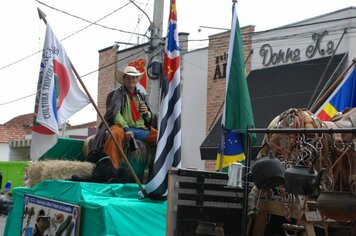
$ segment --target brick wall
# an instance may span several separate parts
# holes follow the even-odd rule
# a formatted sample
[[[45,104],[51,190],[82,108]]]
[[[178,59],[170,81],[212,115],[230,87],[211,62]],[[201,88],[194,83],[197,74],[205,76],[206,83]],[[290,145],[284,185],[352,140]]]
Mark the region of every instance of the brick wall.
[[[208,60],[207,99],[207,113],[206,117],[207,121],[206,134],[210,133],[208,129],[209,129],[212,124],[216,122],[215,117],[220,117],[216,114],[221,114],[223,110],[222,106],[225,97],[226,77],[225,73],[224,68],[226,68],[227,60],[228,47],[230,36],[230,32],[225,32],[223,33],[214,35],[209,38]],[[251,49],[251,42],[252,34],[254,31],[254,26],[246,26],[241,29],[244,51],[245,61],[247,57],[248,59],[246,62],[246,71],[247,75],[250,71],[251,65],[251,57],[249,57]],[[215,170],[215,161],[205,161],[205,170]]]
[[[102,115],[104,115],[106,110],[106,98],[108,93],[114,89],[116,85],[115,82],[115,73],[117,56],[116,47],[110,47],[112,48],[105,49],[99,52],[99,65],[100,71],[99,69],[98,88],[98,92],[97,105],[99,110]],[[100,118],[98,117],[97,119],[100,124]]]
[[[209,40],[208,59],[207,100],[207,121],[206,134],[208,134],[208,129],[213,122],[215,116],[218,112],[220,114],[223,110],[219,110],[225,97],[225,79],[222,69],[220,74],[216,75],[216,58],[221,57],[219,64],[227,64],[227,55],[230,32],[226,32],[224,33],[218,34],[211,36]],[[117,54],[117,48],[111,46],[110,48],[104,49],[99,52],[99,69],[100,67],[98,82],[98,96],[97,103],[100,113],[105,114],[105,106],[107,94],[118,85],[115,79],[115,70],[118,63],[115,63],[118,57]],[[251,50],[251,42],[252,32],[254,32],[254,26],[249,26],[241,28],[241,29],[244,46],[244,54],[246,59]],[[205,170],[215,170],[215,161],[205,161]],[[249,73],[250,69],[250,57],[246,63],[246,72]],[[188,47],[183,43],[182,43],[181,47],[185,49]],[[179,37],[187,38],[188,34],[184,34]],[[127,65],[127,61],[123,61],[121,64]],[[182,40],[182,42],[187,42],[187,40]],[[212,79],[215,77],[220,77],[217,79]],[[137,57],[142,56],[143,55],[137,55]],[[123,53],[123,58],[126,58]],[[97,122],[100,122],[99,117]],[[130,60],[134,60],[131,57]]]

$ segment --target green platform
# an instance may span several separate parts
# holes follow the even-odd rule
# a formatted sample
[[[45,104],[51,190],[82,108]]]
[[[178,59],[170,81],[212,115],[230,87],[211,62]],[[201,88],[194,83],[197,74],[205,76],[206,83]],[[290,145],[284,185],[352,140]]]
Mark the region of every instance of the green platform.
[[[167,202],[154,201],[149,199],[140,199],[138,193],[140,189],[137,184],[103,184],[76,182],[57,180],[46,180],[31,188],[18,187],[13,190],[14,209],[10,211],[8,216],[4,234],[6,236],[20,235],[24,202],[24,194],[30,194],[38,196],[81,206],[80,236],[85,236],[121,236],[135,236],[140,235],[151,236],[161,236],[165,235],[166,225],[166,220]]]

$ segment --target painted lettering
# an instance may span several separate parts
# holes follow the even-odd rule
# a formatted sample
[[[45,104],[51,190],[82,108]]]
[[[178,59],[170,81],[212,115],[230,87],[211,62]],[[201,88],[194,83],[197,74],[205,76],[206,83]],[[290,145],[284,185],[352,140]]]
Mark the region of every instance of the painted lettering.
[[[218,65],[216,65],[214,76],[213,78],[214,80],[222,78],[222,74],[220,68],[220,66]]]
[[[42,93],[41,100],[42,113],[44,118],[47,119],[51,118],[49,103],[49,94],[47,93]]]
[[[228,57],[228,53],[224,52],[225,53],[219,56],[215,57],[215,61],[216,65],[214,74],[213,79],[214,80],[219,79],[226,78],[226,69]]]
[[[275,65],[288,63],[293,62],[297,62],[301,60],[301,49],[297,48],[295,49],[287,48],[286,50],[280,49],[279,51],[275,51],[273,47],[269,44],[263,44],[259,50],[259,54],[262,58],[262,65],[266,67],[271,65]],[[321,33],[313,33],[312,36],[313,43],[306,48],[305,52],[305,56],[310,59],[316,56],[317,54],[321,56],[330,55],[335,51],[335,45],[333,41],[327,41],[326,46],[322,47],[322,42],[325,36],[329,34],[326,30]]]
[[[285,53],[283,50],[279,50],[278,52],[274,52],[272,46],[269,44],[263,44],[259,52],[260,56],[264,57],[263,58],[262,64],[265,66],[273,65],[282,64],[290,62],[295,62],[300,61],[300,51],[301,50],[297,49],[292,50],[289,47]]]

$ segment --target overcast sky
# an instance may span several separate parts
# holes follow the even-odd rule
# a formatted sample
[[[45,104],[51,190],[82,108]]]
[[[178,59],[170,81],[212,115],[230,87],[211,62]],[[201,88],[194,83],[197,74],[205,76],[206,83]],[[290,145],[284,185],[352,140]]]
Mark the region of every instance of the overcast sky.
[[[33,0],[13,0],[2,2],[0,9],[1,34],[0,41],[0,81],[0,125],[16,116],[33,112],[35,96],[37,85],[40,60],[41,55],[38,51],[42,50],[45,33],[45,24],[38,19],[37,6],[47,15],[47,19],[56,35],[60,39],[69,57],[95,101],[97,100],[98,50],[112,46],[115,42],[138,43],[147,42],[147,38],[139,35],[148,34],[149,19],[140,10],[127,0],[63,0],[59,1],[43,0],[41,2]],[[266,30],[356,5],[355,0],[334,0],[330,1],[320,0],[301,0],[297,1],[283,0],[272,0],[268,1],[256,0],[238,0],[237,7],[240,26],[255,25],[257,31]],[[228,0],[176,0],[178,19],[178,31],[190,33],[189,40],[207,39],[209,35],[221,32],[221,30],[203,28],[198,32],[199,26],[230,28],[232,1]],[[96,113],[92,106],[88,106],[68,120],[72,124],[79,124],[96,120]],[[134,0],[143,9],[152,21],[154,0]],[[163,30],[165,35],[168,18],[169,1],[165,0],[163,24]],[[205,46],[207,41],[191,44],[191,49]],[[97,23],[113,29],[92,25],[86,21]],[[128,47],[121,44],[120,49]]]

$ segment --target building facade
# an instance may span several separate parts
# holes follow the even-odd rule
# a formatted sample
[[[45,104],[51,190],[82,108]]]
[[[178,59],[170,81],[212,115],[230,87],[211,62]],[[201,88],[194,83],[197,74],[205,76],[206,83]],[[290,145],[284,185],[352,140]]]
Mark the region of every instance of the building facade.
[[[181,79],[182,119],[181,123],[182,131],[182,145],[181,149],[182,161],[182,167],[204,169],[204,162],[200,158],[199,146],[205,137],[206,121],[206,103],[207,85],[206,81],[207,75],[208,49],[204,48],[194,51],[188,52],[188,34],[180,32],[179,36],[181,52]],[[141,85],[148,97],[148,101],[154,113],[158,113],[159,97],[159,80],[154,76],[149,61],[163,61],[159,56],[152,57],[152,55],[159,55],[164,46],[159,47],[153,52],[149,52],[149,44],[143,44],[125,50],[121,50],[117,47],[109,47],[99,51],[99,65],[100,67],[98,83],[98,108],[103,115],[106,109],[106,98],[109,92],[121,85],[115,79],[115,70],[123,70],[125,66],[129,65],[134,66],[141,71],[146,71],[143,77],[140,81]]]
[[[261,32],[253,32],[253,27],[242,33],[246,63],[247,79],[256,128],[266,128],[273,118],[290,108],[312,108],[313,104],[329,85],[333,83],[340,74],[349,64],[356,55],[356,8],[350,7],[277,28]],[[218,119],[222,107],[225,94],[225,81],[226,77],[224,69],[216,69],[225,65],[228,48],[229,32],[210,37],[209,46],[207,89],[207,136],[201,146],[202,159],[206,161],[206,169],[213,170],[215,164],[216,152],[219,141],[220,123]],[[262,140],[262,135],[258,135],[257,146]]]
[[[15,117],[4,124],[0,124],[0,161],[30,161],[30,154],[32,127],[33,118],[34,114],[30,113]],[[60,137],[63,138],[68,138],[80,140],[83,140],[92,135],[96,133],[96,122],[90,122],[84,124],[72,126],[68,124],[60,129],[61,134]]]

